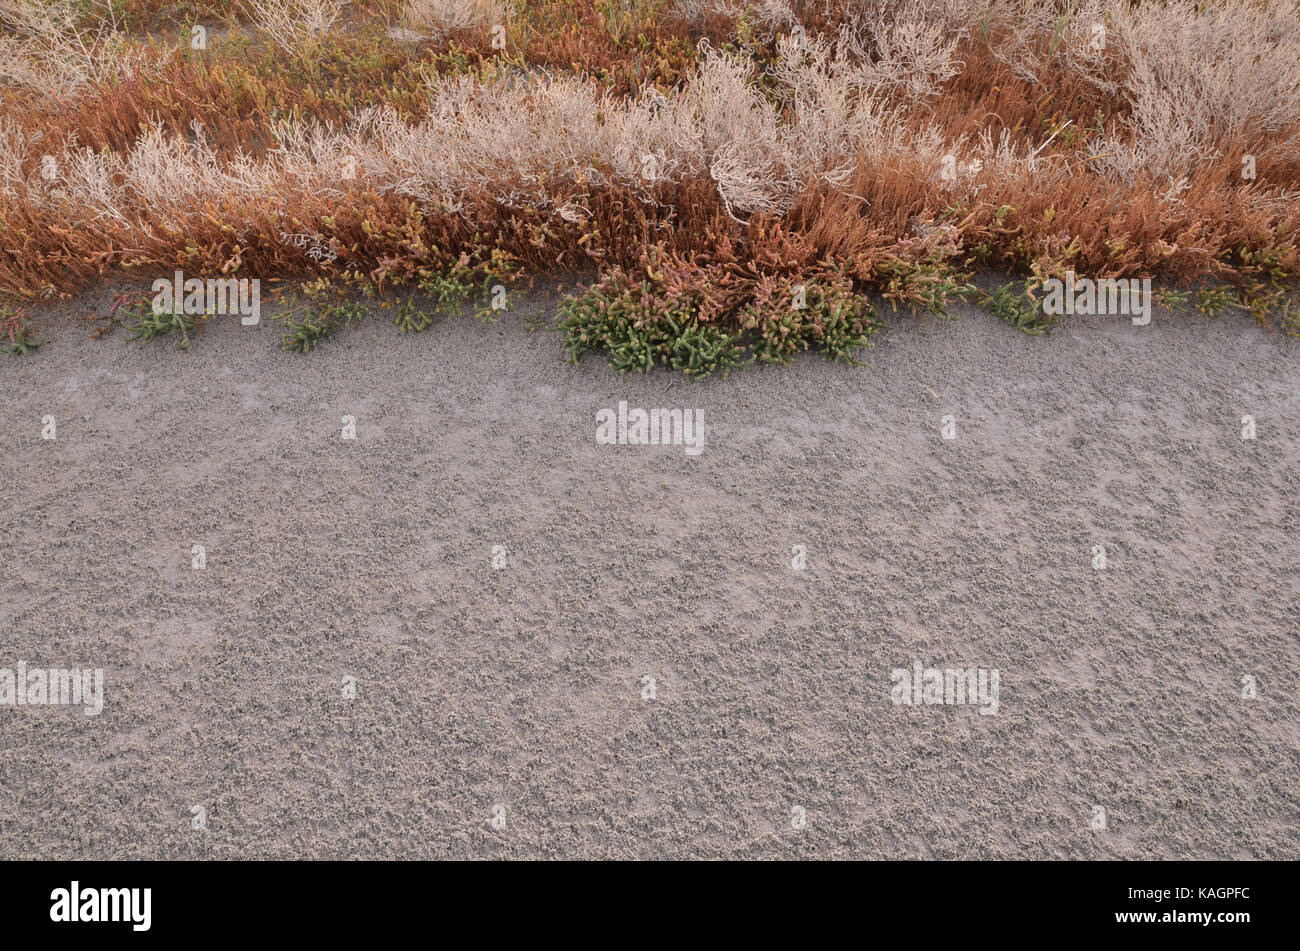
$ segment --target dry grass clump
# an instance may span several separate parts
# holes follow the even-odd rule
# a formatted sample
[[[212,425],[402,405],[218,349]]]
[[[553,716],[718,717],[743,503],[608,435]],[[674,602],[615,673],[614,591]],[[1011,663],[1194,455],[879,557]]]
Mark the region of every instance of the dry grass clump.
[[[1300,122],[1300,0],[1261,3],[1254,0],[1226,0],[1218,4],[1111,5],[1112,39],[1126,67],[1113,84],[1128,101],[1131,118],[1125,140],[1102,136],[1095,144],[1095,168],[1130,178],[1142,173],[1180,179],[1195,165],[1221,155],[1241,139],[1260,144],[1259,154],[1276,154],[1272,140],[1282,135],[1281,149],[1295,155],[1297,126]]]
[[[313,49],[336,24],[349,0],[241,0],[241,10],[285,52],[294,55]]]
[[[115,79],[143,66],[148,59],[144,51],[133,48],[118,27],[116,13],[110,3],[90,0],[88,7],[99,15],[94,25],[84,28],[78,25],[79,12],[88,5],[69,0],[0,0],[0,24],[8,33],[0,33],[0,78],[44,96],[64,100],[93,85]]]
[[[776,28],[788,28],[800,24],[800,20],[788,0],[691,0],[678,0],[674,8],[676,14],[693,23],[699,23],[716,14],[734,19],[744,16],[750,17],[759,23]]]
[[[416,37],[435,39],[472,29],[486,27],[504,22],[507,12],[506,0],[412,0],[407,6],[404,18],[404,28]]]

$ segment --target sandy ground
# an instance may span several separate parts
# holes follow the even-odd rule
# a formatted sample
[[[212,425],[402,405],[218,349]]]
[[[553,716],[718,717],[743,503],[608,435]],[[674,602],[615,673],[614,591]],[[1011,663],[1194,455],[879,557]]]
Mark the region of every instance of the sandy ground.
[[[858,369],[815,359],[702,384],[661,373],[621,379],[597,359],[566,365],[556,334],[527,332],[518,317],[552,308],[538,296],[493,326],[452,318],[409,338],[377,319],[304,358],[281,352],[269,310],[255,329],[224,319],[185,353],[113,337],[93,342],[69,319],[38,354],[0,360],[4,525],[0,543],[0,665],[103,667],[104,711],[95,718],[68,707],[0,707],[0,858],[544,857],[1300,858],[1300,345],[1237,318],[1076,319],[1048,339],[1028,338],[972,309],[952,323],[897,316]],[[594,414],[625,399],[633,406],[701,409],[706,450],[597,445]],[[890,672],[916,662],[999,670],[1001,707],[894,705]],[[112,300],[106,289],[72,304],[69,315]],[[206,546],[206,568],[191,569],[191,545]],[[356,441],[341,439],[342,416],[356,417]],[[40,438],[44,415],[56,416],[57,439]],[[1242,699],[1242,676],[1257,678],[1258,698]],[[794,545],[807,546],[807,568],[791,568]],[[1242,440],[1242,416],[1256,418],[1257,439]],[[492,568],[494,545],[506,547],[506,568]],[[949,413],[958,438],[940,438]]]

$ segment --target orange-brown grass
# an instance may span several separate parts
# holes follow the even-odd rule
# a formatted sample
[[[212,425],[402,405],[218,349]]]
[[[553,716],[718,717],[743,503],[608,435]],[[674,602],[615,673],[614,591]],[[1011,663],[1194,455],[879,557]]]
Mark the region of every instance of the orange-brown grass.
[[[603,14],[603,5],[595,0],[548,0],[527,5],[525,15],[506,20],[507,39],[504,51],[492,47],[492,24],[481,24],[423,41],[418,50],[461,59],[469,66],[496,59],[543,69],[571,71],[589,76],[616,92],[631,93],[648,85],[672,86],[682,81],[692,69],[701,38],[721,45],[735,34],[735,17],[713,14],[692,25],[675,14],[669,0],[634,3],[627,8],[627,19],[612,27]]]
[[[384,38],[377,25],[394,17],[394,8],[373,6],[304,62],[265,42],[233,42],[198,55],[160,51],[161,69],[95,85],[47,113],[11,111],[10,119],[23,134],[44,136],[22,164],[23,183],[0,196],[0,293],[25,300],[66,293],[113,273],[244,273],[279,280],[322,273],[381,286],[416,281],[458,266],[496,274],[644,273],[658,255],[717,282],[721,313],[737,310],[736,295],[808,274],[844,274],[901,302],[934,308],[976,267],[994,266],[1048,277],[1068,269],[1101,277],[1148,276],[1183,282],[1212,274],[1254,288],[1299,274],[1300,203],[1288,199],[1300,183],[1300,126],[1262,137],[1247,129],[1194,165],[1182,183],[1102,174],[1089,164],[1085,135],[1126,136],[1127,105],[1072,68],[1047,69],[1032,82],[993,54],[990,40],[972,35],[957,47],[962,69],[935,95],[914,103],[889,92],[890,122],[921,140],[932,125],[963,161],[986,132],[1011,155],[944,182],[931,152],[883,149],[860,156],[847,179],[833,183],[811,176],[785,214],[733,215],[707,167],[652,188],[631,186],[602,165],[599,185],[578,184],[566,173],[495,181],[492,194],[466,193],[452,212],[367,179],[333,183],[332,193],[291,181],[271,182],[259,196],[213,194],[164,214],[124,207],[117,216],[74,203],[45,201],[38,162],[75,144],[124,154],[154,127],[179,138],[192,135],[195,121],[221,161],[268,153],[280,120],[342,124],[361,106],[388,105],[413,122],[424,112],[426,80],[495,65],[581,72],[603,88],[625,95],[655,84],[670,92],[694,74],[700,37],[718,46],[735,41],[736,18],[714,13],[689,22],[655,6],[640,7],[616,38],[593,0],[550,0],[510,27],[513,46],[495,52],[484,30],[471,30],[406,49]],[[810,32],[839,25],[841,6],[796,3]],[[334,256],[325,264],[283,238],[307,234]],[[776,52],[772,35],[752,46],[757,81]],[[1242,180],[1242,159],[1249,154],[1258,162],[1255,182]],[[554,210],[579,203],[586,214],[566,219]],[[525,200],[505,202],[494,196],[514,189]],[[1116,59],[1110,73],[1119,82],[1126,65]],[[647,272],[660,290],[673,282]],[[1037,55],[1050,56],[1045,37]]]
[[[332,34],[309,65],[268,43],[237,35],[213,42],[207,51],[192,51],[175,37],[151,36],[140,41],[160,68],[91,86],[66,103],[12,92],[8,113],[28,132],[40,132],[48,146],[58,150],[72,141],[96,149],[126,150],[135,144],[142,128],[158,125],[173,135],[190,135],[195,122],[200,123],[213,146],[226,157],[241,151],[256,156],[273,144],[272,124],[281,119],[343,123],[361,106],[391,105],[414,118],[423,111],[423,90],[429,78],[493,64],[580,70],[617,91],[630,92],[648,83],[676,84],[689,72],[697,55],[688,29],[679,19],[639,21],[637,34],[622,44],[615,44],[591,0],[558,0],[533,12],[538,22],[522,21],[516,32],[523,45],[494,51],[487,30],[466,30],[404,52],[370,22],[362,21]],[[715,18],[715,41],[725,37],[731,25],[725,18]]]
[[[969,37],[959,47],[958,55],[964,65],[962,71],[946,84],[941,95],[925,103],[920,111],[938,121],[951,137],[973,136],[987,128],[997,133],[1006,129],[1027,142],[1039,144],[1067,122],[1096,128],[1127,112],[1124,102],[1106,95],[1077,72],[1066,69],[1048,70],[1039,83],[1030,83],[993,55],[987,42]],[[1073,140],[1068,134],[1062,140],[1063,144]],[[1122,65],[1115,62],[1114,70],[1122,70]]]
[[[362,106],[385,104],[414,115],[423,110],[426,75],[396,48],[373,35],[339,34],[328,40],[310,71],[267,44],[240,42],[219,45],[204,53],[153,46],[162,68],[93,87],[71,102],[53,104],[54,112],[23,110],[12,114],[26,132],[40,132],[48,148],[57,150],[73,141],[92,148],[125,151],[135,144],[143,128],[157,126],[174,135],[191,135],[195,121],[201,124],[210,143],[227,158],[239,152],[258,155],[273,144],[274,122],[287,119],[341,124]]]

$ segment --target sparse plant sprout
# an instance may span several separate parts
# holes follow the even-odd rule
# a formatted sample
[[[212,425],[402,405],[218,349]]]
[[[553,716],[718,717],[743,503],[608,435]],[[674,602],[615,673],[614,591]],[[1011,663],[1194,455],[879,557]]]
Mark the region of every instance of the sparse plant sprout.
[[[1292,337],[1300,337],[1300,302],[1293,298],[1289,298],[1284,302],[1280,317],[1280,324],[1283,332]]]
[[[398,306],[394,318],[394,322],[402,332],[421,332],[428,328],[433,322],[433,315],[430,311],[422,310],[416,306],[414,295],[406,299]]]
[[[6,352],[14,356],[21,356],[39,348],[43,342],[37,336],[27,318],[24,310],[14,310],[0,305],[0,344]]]
[[[135,319],[124,322],[130,340],[148,344],[161,337],[173,337],[173,347],[179,351],[189,349],[192,335],[197,333],[199,322],[206,315],[194,315],[186,312],[182,302],[177,300],[171,309],[158,309],[146,303],[124,310],[128,317]]]
[[[287,322],[289,328],[283,339],[282,345],[285,350],[305,354],[315,349],[324,341],[331,338],[344,326],[350,323],[359,323],[364,313],[364,308],[358,304],[326,305],[299,319],[289,318]]]
[[[1154,293],[1153,299],[1156,304],[1170,311],[1176,311],[1184,309],[1190,304],[1192,294],[1190,290],[1178,290],[1170,288],[1161,288]]]
[[[1006,321],[1025,334],[1036,336],[1049,333],[1055,321],[1022,290],[1018,290],[1013,282],[1001,286],[991,293],[978,292],[976,296],[979,302],[989,313]]]
[[[439,308],[446,310],[457,307],[472,296],[476,289],[475,285],[454,272],[450,274],[433,274],[420,281],[420,290],[434,299]]]
[[[326,277],[315,281],[304,283],[299,290],[307,302],[305,315],[298,316],[300,308],[297,304],[283,316],[288,328],[282,339],[282,348],[291,352],[306,354],[317,348],[324,341],[331,338],[346,325],[360,323],[366,312],[364,303],[350,299]]]
[[[559,321],[572,361],[591,350],[604,352],[611,366],[622,372],[647,371],[658,365],[693,376],[726,375],[750,362],[787,363],[799,353],[814,348],[830,359],[855,363],[853,351],[869,345],[869,338],[879,327],[870,301],[853,291],[852,282],[841,274],[825,273],[816,280],[787,280],[747,289],[734,275],[670,260],[657,251],[644,259],[644,280],[618,270],[582,295],[568,298],[561,306]],[[730,301],[720,300],[714,288],[725,281],[738,289]],[[790,306],[799,296],[806,306],[798,309]]]
[[[1196,310],[1207,317],[1218,318],[1227,307],[1237,305],[1237,296],[1231,288],[1216,286],[1198,289],[1195,294]]]

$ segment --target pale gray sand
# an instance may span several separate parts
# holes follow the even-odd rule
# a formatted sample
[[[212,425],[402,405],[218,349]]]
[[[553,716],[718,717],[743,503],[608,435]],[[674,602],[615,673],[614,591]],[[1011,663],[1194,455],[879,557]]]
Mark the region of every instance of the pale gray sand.
[[[37,355],[0,359],[5,524],[0,543],[0,665],[105,667],[105,707],[97,718],[62,707],[0,707],[0,857],[811,857],[1300,858],[1300,501],[1300,345],[1241,320],[1158,314],[1149,327],[1079,317],[1048,339],[1028,338],[971,309],[952,324],[897,316],[858,370],[813,359],[701,385],[665,373],[621,379],[595,358],[567,366],[556,335],[524,331],[516,314],[551,307],[540,297],[496,325],[449,319],[407,339],[376,319],[305,358],[277,350],[278,327],[213,326],[188,354],[115,336],[96,342],[68,322]],[[1000,711],[892,704],[890,670],[913,662],[1000,670]],[[597,446],[595,411],[618,404],[702,409],[706,450]],[[356,417],[357,441],[340,439],[341,416]],[[206,545],[206,569],[190,569],[192,544]],[[1242,675],[1257,677],[1258,699],[1242,700]],[[790,567],[793,545],[807,546],[807,570]],[[57,440],[40,439],[44,415],[57,417]],[[191,829],[191,805],[205,807],[207,830]],[[955,416],[957,439],[940,438],[942,415]],[[507,546],[507,568],[492,569],[492,546]],[[1107,809],[1108,829],[1092,830],[1093,805]],[[642,700],[642,676],[654,676],[658,699]],[[1240,438],[1245,414],[1257,420],[1257,440]],[[1108,568],[1092,569],[1095,544],[1106,545]],[[341,697],[344,676],[356,677],[356,699]],[[66,311],[112,300],[105,289]],[[491,828],[494,805],[505,806],[505,829]]]

